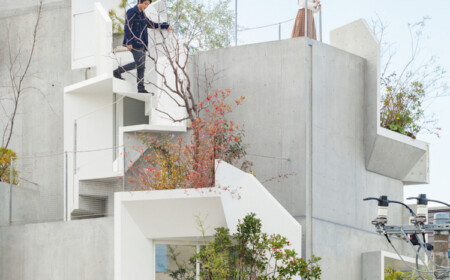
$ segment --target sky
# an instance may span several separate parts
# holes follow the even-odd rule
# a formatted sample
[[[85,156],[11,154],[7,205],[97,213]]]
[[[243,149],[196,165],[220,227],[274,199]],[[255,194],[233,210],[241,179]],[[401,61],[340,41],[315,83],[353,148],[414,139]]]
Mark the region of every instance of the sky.
[[[409,0],[322,0],[322,13],[323,41],[329,44],[329,31],[361,18],[370,23],[372,19],[378,17],[388,25],[386,36],[386,41],[394,44],[398,51],[393,64],[393,68],[400,68],[408,58],[410,51],[408,24],[418,22],[424,17],[430,17],[424,29],[424,34],[427,38],[422,43],[419,60],[424,61],[432,55],[437,55],[439,64],[450,72],[450,0],[427,1]],[[430,143],[430,184],[424,185],[405,186],[404,192],[405,197],[416,196],[421,193],[427,194],[427,198],[450,202],[450,97],[444,97],[436,100],[427,108],[427,113],[434,114],[439,121],[438,126],[442,128],[439,138],[432,135],[419,135],[418,138]],[[279,23],[294,18],[298,9],[296,0],[238,0],[238,25],[243,29]],[[239,32],[238,40],[239,44],[247,44],[274,40],[278,39],[279,25],[269,27]],[[281,24],[281,38],[286,39],[290,37],[293,21]],[[450,78],[447,82],[450,86]]]

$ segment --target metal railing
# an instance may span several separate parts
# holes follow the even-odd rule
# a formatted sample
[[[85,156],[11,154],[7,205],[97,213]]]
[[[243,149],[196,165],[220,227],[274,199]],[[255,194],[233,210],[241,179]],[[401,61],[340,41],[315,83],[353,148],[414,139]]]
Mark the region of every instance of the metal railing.
[[[296,18],[292,18],[283,21],[260,26],[250,27],[242,27],[237,29],[237,34],[247,33],[259,30],[264,31],[264,36],[267,36],[267,34],[273,34],[273,40],[279,40],[286,39],[290,38],[291,33],[295,19]],[[322,42],[322,14],[321,10],[314,15],[315,22],[318,33],[317,40]],[[307,28],[307,13],[306,11],[305,22],[305,34],[309,35]],[[252,41],[249,43],[258,43],[264,41],[257,40],[256,41]],[[238,40],[238,36],[235,36],[235,41]],[[267,41],[272,41],[270,40],[264,40]]]

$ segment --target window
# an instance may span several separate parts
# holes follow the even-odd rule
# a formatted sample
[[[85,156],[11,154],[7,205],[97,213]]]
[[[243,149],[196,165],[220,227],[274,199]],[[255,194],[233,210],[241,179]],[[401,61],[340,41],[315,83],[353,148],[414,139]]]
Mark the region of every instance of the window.
[[[168,244],[159,243],[155,245],[155,279],[159,280],[188,279],[194,279],[197,273],[195,260],[192,258],[197,251],[197,245]]]

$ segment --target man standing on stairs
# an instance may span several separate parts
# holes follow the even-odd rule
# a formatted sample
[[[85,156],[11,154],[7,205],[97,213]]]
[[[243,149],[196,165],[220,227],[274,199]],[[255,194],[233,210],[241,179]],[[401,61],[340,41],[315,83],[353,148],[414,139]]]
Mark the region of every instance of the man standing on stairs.
[[[127,47],[128,50],[132,52],[134,62],[119,67],[113,71],[114,78],[123,79],[120,74],[137,68],[137,88],[139,93],[149,93],[145,88],[144,81],[146,51],[148,50],[148,33],[147,28],[157,29],[158,28],[172,30],[172,29],[168,23],[157,23],[153,22],[145,15],[144,11],[150,4],[153,0],[138,0],[138,4],[127,11],[124,26],[124,36],[123,45]]]

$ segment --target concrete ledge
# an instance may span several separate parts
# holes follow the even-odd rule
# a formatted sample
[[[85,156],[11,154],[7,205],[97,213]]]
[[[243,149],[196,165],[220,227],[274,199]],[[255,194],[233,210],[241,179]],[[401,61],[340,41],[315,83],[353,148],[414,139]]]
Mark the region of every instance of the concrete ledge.
[[[399,180],[409,184],[429,183],[428,166],[428,144],[422,141],[416,140],[409,137],[389,130],[384,128],[379,128],[370,154],[366,166],[367,170]]]

